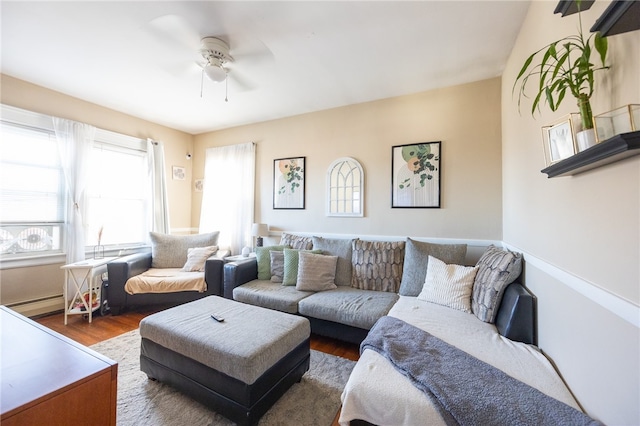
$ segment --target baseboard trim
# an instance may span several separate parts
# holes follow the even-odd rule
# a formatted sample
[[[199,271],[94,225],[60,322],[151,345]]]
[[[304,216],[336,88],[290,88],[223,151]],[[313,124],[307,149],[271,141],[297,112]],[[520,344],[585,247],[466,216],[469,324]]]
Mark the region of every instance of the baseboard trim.
[[[503,243],[504,248],[522,253],[525,263],[530,264],[568,286],[568,287],[624,320],[640,329],[640,307],[631,302],[616,295],[592,283],[574,275],[514,246]]]
[[[64,310],[64,300],[62,295],[30,301],[8,304],[6,306],[16,312],[28,317],[32,317],[58,311]]]

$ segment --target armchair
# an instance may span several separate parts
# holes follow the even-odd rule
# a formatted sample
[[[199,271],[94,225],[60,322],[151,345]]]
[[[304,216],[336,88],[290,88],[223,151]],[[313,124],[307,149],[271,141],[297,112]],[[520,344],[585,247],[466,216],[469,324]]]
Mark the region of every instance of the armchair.
[[[201,247],[214,246],[217,242],[218,232],[209,234],[175,236],[151,233],[152,251],[133,254],[119,258],[107,264],[107,268],[109,284],[108,289],[108,302],[113,315],[119,315],[126,307],[159,304],[176,305],[192,301],[206,296],[223,294],[223,259],[229,252],[225,250],[219,250],[204,262],[203,272],[207,290],[201,291],[188,290],[184,291],[154,289],[148,292],[132,294],[127,287],[128,280],[151,270],[167,270],[176,271],[186,265],[187,260],[192,261],[187,255],[189,249]]]

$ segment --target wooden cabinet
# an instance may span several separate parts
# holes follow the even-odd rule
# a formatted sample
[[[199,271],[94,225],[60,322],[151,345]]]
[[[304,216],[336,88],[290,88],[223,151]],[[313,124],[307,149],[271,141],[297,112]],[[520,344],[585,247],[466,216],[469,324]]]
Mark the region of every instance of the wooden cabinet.
[[[116,425],[117,363],[84,346],[77,343],[1,305],[0,310],[0,374],[1,382],[0,405],[0,423],[4,426],[41,424],[54,425]]]

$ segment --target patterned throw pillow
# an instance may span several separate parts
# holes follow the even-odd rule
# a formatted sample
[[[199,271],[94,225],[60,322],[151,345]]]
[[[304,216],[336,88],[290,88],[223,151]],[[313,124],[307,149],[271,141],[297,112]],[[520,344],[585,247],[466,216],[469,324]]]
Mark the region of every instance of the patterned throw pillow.
[[[472,311],[480,320],[490,323],[494,323],[497,315],[497,311],[502,299],[506,287],[518,278],[522,269],[522,254],[513,252],[508,250],[503,250],[491,244],[475,265],[479,268],[475,280],[473,289],[472,304]]]
[[[296,290],[305,291],[323,291],[338,288],[335,284],[336,270],[338,257],[336,256],[309,253],[304,251],[299,253],[299,263],[298,276],[296,286]]]
[[[471,267],[451,264],[449,265],[434,257],[429,256],[426,276],[423,288],[417,298],[424,301],[434,303],[456,309],[471,314],[471,295],[475,277],[478,271],[478,267]]]
[[[428,256],[432,256],[439,259],[447,264],[451,264],[464,265],[467,248],[467,244],[437,244],[418,241],[407,238],[406,242],[405,255],[402,279],[399,291],[399,295],[416,297],[422,290],[426,275],[428,263]]]
[[[299,254],[302,250],[285,248],[283,253],[284,257],[284,274],[282,284],[286,286],[292,286],[296,285],[297,281],[298,270],[299,262]],[[316,254],[322,254],[322,250],[303,250]]]
[[[218,246],[208,246],[210,247],[189,248],[187,253],[187,261],[181,270],[187,272],[200,271],[204,271],[205,261],[211,256],[218,250]]]
[[[366,241],[357,239],[352,242],[352,275],[351,286],[355,288],[367,290],[383,291],[397,293],[401,280],[403,272],[404,253],[405,245],[404,241],[387,242],[379,241]]]
[[[180,268],[184,266],[187,260],[187,254],[188,248],[212,246],[217,245],[218,241],[219,231],[209,233],[189,235],[173,235],[150,232],[149,234],[151,242],[152,260],[152,268]]]
[[[284,271],[284,254],[282,251],[270,250],[270,263],[271,282],[282,283],[283,279]]]
[[[294,249],[307,250],[311,250],[313,246],[313,242],[311,237],[300,236],[286,233],[282,233],[281,238],[280,245],[285,245],[290,247]]]
[[[265,247],[256,247],[255,251],[258,271],[258,280],[270,280],[271,276],[271,262],[270,251],[282,251],[286,246],[267,246]]]
[[[314,250],[322,250],[323,254],[327,255],[338,256],[335,283],[339,286],[351,286],[352,266],[352,243],[353,239],[334,239],[318,237],[312,237]]]

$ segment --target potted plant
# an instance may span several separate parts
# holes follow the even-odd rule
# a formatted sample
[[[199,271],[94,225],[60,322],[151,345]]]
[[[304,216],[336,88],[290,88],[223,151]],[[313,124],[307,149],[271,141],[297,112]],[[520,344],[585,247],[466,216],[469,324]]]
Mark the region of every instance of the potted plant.
[[[514,83],[513,92],[519,82],[518,108],[520,108],[522,97],[527,97],[525,90],[532,77],[537,87],[537,92],[532,104],[531,112],[532,116],[539,109],[540,103],[544,100],[552,111],[556,111],[565,97],[567,90],[576,99],[580,114],[582,127],[582,131],[577,133],[579,149],[583,150],[595,143],[595,133],[593,129],[593,118],[590,102],[594,89],[594,72],[610,69],[605,63],[608,45],[606,40],[598,31],[585,39],[583,33],[580,9],[581,0],[576,0],[579,23],[578,34],[568,36],[550,43],[529,56],[524,63]],[[595,48],[600,57],[601,66],[596,66],[591,60],[591,54]]]

